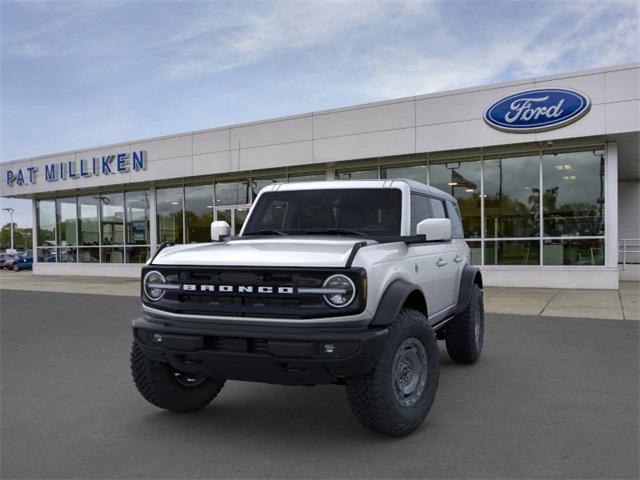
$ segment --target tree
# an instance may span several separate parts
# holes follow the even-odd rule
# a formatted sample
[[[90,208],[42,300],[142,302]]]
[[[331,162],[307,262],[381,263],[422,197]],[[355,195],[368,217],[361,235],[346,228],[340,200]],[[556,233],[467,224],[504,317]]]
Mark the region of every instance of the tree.
[[[32,250],[32,228],[20,228],[14,221],[14,248],[18,250]],[[11,225],[8,221],[0,230],[0,248],[3,250],[10,248],[10,235]]]

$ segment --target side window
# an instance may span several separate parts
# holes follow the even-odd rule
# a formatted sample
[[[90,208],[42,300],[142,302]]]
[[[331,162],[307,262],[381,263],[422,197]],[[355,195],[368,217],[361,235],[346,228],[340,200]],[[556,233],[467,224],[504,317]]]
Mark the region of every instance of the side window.
[[[445,206],[443,201],[439,199],[433,198],[428,198],[431,204],[431,208],[433,213],[433,218],[447,218]]]
[[[453,202],[448,201],[447,205],[452,227],[452,238],[464,238],[464,232],[459,209],[457,205]]]
[[[431,217],[431,211],[429,205],[429,198],[421,195],[415,194],[411,194],[411,210],[410,214],[411,224],[411,235],[416,235],[416,228],[418,223],[423,220]]]

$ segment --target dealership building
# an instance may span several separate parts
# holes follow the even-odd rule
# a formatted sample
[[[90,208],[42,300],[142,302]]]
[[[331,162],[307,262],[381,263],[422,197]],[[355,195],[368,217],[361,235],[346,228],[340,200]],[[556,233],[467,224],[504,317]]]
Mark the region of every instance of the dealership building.
[[[209,241],[210,221],[226,220],[237,234],[259,189],[274,182],[411,178],[449,192],[458,200],[464,221],[464,233],[471,250],[472,262],[481,267],[486,285],[616,289],[620,280],[640,280],[640,72],[640,64],[630,64],[443,92],[292,116],[53,154],[2,163],[0,196],[32,199],[34,264],[35,274],[134,276],[162,242],[188,243]]]

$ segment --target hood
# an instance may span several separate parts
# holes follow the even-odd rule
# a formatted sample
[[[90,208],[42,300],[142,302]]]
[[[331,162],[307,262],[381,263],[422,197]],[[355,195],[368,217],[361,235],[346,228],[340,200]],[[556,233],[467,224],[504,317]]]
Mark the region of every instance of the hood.
[[[362,238],[340,237],[317,237],[307,236],[291,237],[276,237],[232,240],[225,242],[174,246],[163,249],[154,260],[152,265],[189,265],[212,266],[293,267],[344,267],[354,244],[363,240]]]

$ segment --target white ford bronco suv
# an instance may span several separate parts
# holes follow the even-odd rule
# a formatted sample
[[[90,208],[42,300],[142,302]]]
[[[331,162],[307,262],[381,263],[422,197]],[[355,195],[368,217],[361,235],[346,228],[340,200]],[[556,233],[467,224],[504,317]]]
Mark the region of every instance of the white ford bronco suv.
[[[226,222],[211,223],[212,243],[173,246],[164,244],[142,270],[142,317],[134,320],[131,365],[134,382],[145,399],[161,408],[182,413],[201,409],[217,396],[227,379],[291,385],[345,384],[351,409],[361,423],[372,430],[395,436],[407,435],[420,426],[434,401],[439,379],[437,338],[445,341],[448,354],[456,363],[475,363],[482,351],[484,320],[482,281],[479,269],[469,264],[469,249],[464,239],[457,200],[444,192],[410,180],[369,180],[274,184],[261,190],[238,237],[231,238]]]

